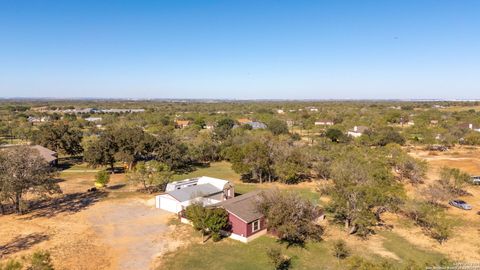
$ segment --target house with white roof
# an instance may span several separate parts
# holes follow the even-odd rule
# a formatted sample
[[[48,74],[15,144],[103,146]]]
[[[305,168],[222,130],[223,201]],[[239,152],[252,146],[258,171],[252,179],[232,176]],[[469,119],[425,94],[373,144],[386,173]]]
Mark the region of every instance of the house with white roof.
[[[354,126],[354,128],[348,131],[347,134],[355,138],[359,137],[368,130],[368,127],[364,126]]]
[[[234,188],[230,181],[211,177],[202,176],[198,178],[187,179],[175,182],[169,183],[166,188],[166,193],[156,196],[155,200],[156,202],[156,208],[163,209],[163,210],[177,214],[193,203],[200,203],[206,206],[218,203],[234,197]]]

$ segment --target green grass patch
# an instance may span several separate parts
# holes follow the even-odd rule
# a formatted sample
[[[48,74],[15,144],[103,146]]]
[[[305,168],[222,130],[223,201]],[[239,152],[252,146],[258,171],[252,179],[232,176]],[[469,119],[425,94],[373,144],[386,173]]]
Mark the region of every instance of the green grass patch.
[[[165,256],[161,269],[230,269],[234,270],[249,269],[272,269],[272,265],[266,253],[269,248],[277,247],[281,247],[283,253],[291,258],[291,269],[327,269],[338,270],[347,268],[348,259],[339,261],[333,256],[332,250],[333,242],[329,241],[323,241],[312,243],[307,243],[304,248],[296,246],[287,247],[287,245],[279,242],[274,238],[269,236],[263,236],[247,244],[228,239],[224,239],[216,243],[209,241],[204,244],[196,243]],[[401,269],[413,260],[418,265],[431,264],[429,265],[437,264],[446,257],[438,253],[424,250],[410,243],[396,233],[390,232],[381,232],[380,234],[385,237],[384,246],[387,250],[397,255],[402,261],[384,258],[371,252],[367,249],[350,249],[352,253],[351,256],[358,256],[372,262],[388,261],[393,264],[396,268]]]
[[[227,269],[232,270],[255,269],[272,269],[272,265],[267,257],[266,252],[268,248],[281,246],[274,238],[263,236],[247,244],[229,239],[225,239],[220,242],[214,243],[210,241],[205,244],[195,244],[187,248],[168,256],[161,269]],[[282,246],[285,254],[292,257],[292,267],[297,266],[302,269],[319,269],[319,266],[333,262],[333,257],[329,254],[325,244],[321,243],[304,249],[297,247],[293,247],[286,249],[284,244]],[[305,268],[313,259],[317,265]]]
[[[268,236],[263,236],[247,244],[229,239],[224,239],[216,243],[209,241],[204,244],[194,244],[173,253],[167,255],[164,259],[161,269],[188,269],[192,270],[199,269],[218,269],[239,270],[248,269],[271,270],[273,267],[266,253],[269,248],[281,247],[283,253],[291,258],[291,269],[329,269],[336,270],[345,269],[346,265],[346,261],[338,261],[332,254],[332,242],[323,241],[312,243],[307,243],[304,248],[296,246],[287,247],[287,245],[279,243],[276,239]],[[378,256],[362,251],[358,251],[355,255],[359,255],[369,260],[376,261],[380,259]]]
[[[96,172],[84,171],[63,171],[59,173],[59,177],[66,180],[76,179],[80,179],[84,178],[88,179],[92,179],[93,182]]]
[[[437,264],[443,259],[445,259],[445,256],[439,253],[422,249],[414,245],[399,235],[393,232],[389,231],[382,231],[378,233],[386,239],[383,243],[384,248],[391,252],[395,253],[402,261],[402,263],[406,263],[409,261],[413,261],[420,265],[427,264]]]
[[[320,198],[320,194],[314,190],[310,189],[312,188],[299,187],[295,185],[290,185],[285,188],[280,189],[282,190],[286,190],[298,192],[300,196],[304,197],[304,198],[312,201],[318,203]],[[263,184],[240,183],[239,183],[235,185],[235,192],[241,194],[247,193],[256,190],[262,190],[272,188]]]
[[[231,168],[230,163],[226,162],[216,162],[211,164],[207,167],[197,167],[194,171],[184,174],[178,174],[173,177],[173,181],[203,176],[208,176],[222,179],[231,180],[240,180],[240,175],[234,172]]]

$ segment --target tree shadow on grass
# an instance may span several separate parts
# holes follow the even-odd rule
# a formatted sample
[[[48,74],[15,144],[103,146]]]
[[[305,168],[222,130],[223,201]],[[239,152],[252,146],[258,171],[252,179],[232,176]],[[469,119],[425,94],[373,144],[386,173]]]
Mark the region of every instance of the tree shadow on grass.
[[[58,164],[55,166],[60,170],[65,170],[70,168],[83,162],[83,160],[82,156],[73,156],[71,157],[63,157],[58,159]]]
[[[107,189],[112,190],[117,190],[122,188],[126,186],[127,185],[122,183],[120,184],[112,185],[107,187]]]
[[[37,233],[33,233],[25,236],[18,235],[20,236],[16,236],[13,240],[6,244],[0,246],[0,259],[4,256],[18,252],[29,248],[41,242],[45,241],[49,239],[49,236],[45,234]]]
[[[298,241],[292,240],[278,239],[277,241],[278,243],[286,245],[286,247],[287,249],[291,247],[295,247],[299,248],[306,249],[306,243],[305,241],[301,241],[297,240]]]
[[[42,199],[30,203],[29,212],[29,215],[23,219],[29,220],[40,217],[53,217],[59,214],[64,213],[71,214],[79,212],[98,202],[107,196],[107,192],[99,191],[89,192],[67,194],[61,197],[57,198]]]

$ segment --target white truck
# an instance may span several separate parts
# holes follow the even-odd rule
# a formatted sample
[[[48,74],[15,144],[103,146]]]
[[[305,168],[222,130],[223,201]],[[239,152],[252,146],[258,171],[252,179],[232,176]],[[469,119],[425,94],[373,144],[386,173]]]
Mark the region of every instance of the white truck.
[[[480,176],[472,176],[471,179],[473,184],[476,185],[480,185]]]

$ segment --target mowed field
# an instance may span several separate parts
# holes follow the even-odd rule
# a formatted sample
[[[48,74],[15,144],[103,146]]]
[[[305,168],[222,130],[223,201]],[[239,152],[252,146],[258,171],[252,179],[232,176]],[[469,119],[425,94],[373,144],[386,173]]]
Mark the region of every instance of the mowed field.
[[[343,269],[344,265],[333,257],[331,249],[335,240],[344,239],[353,254],[376,261],[386,260],[399,265],[405,265],[412,261],[420,263],[435,263],[445,258],[458,261],[480,261],[480,216],[475,214],[480,208],[480,187],[471,186],[466,189],[473,195],[463,198],[474,206],[474,211],[464,211],[453,208],[448,208],[448,215],[457,220],[457,227],[451,239],[442,245],[423,234],[422,230],[410,221],[400,216],[388,214],[383,217],[392,228],[377,228],[377,233],[366,240],[347,235],[339,224],[335,224],[329,216],[325,222],[324,240],[318,243],[309,243],[304,247],[288,247],[269,236],[263,236],[246,245],[226,238],[218,243],[208,242],[202,245],[200,236],[189,226],[173,222],[172,216],[154,208],[153,195],[134,192],[137,188],[126,182],[124,174],[115,174],[105,193],[90,194],[85,191],[92,186],[95,171],[78,164],[60,173],[60,184],[67,198],[44,205],[23,216],[14,215],[0,216],[0,253],[1,259],[26,255],[38,249],[50,250],[57,269],[272,269],[265,251],[271,247],[281,247],[292,259],[292,269]],[[231,170],[229,162],[218,162],[189,173],[175,176],[175,180],[205,175],[232,180],[237,193],[244,193],[252,190],[274,188],[297,191],[303,196],[323,205],[328,198],[321,197],[317,191],[318,185],[315,181],[292,185],[273,183],[257,184],[241,182],[240,176]],[[476,149],[465,149],[459,148],[443,153],[432,154],[421,150],[411,150],[411,155],[426,159],[430,165],[428,178],[423,186],[406,186],[409,196],[417,197],[422,187],[437,178],[439,168],[443,166],[457,167],[473,174],[480,174],[480,151]]]

